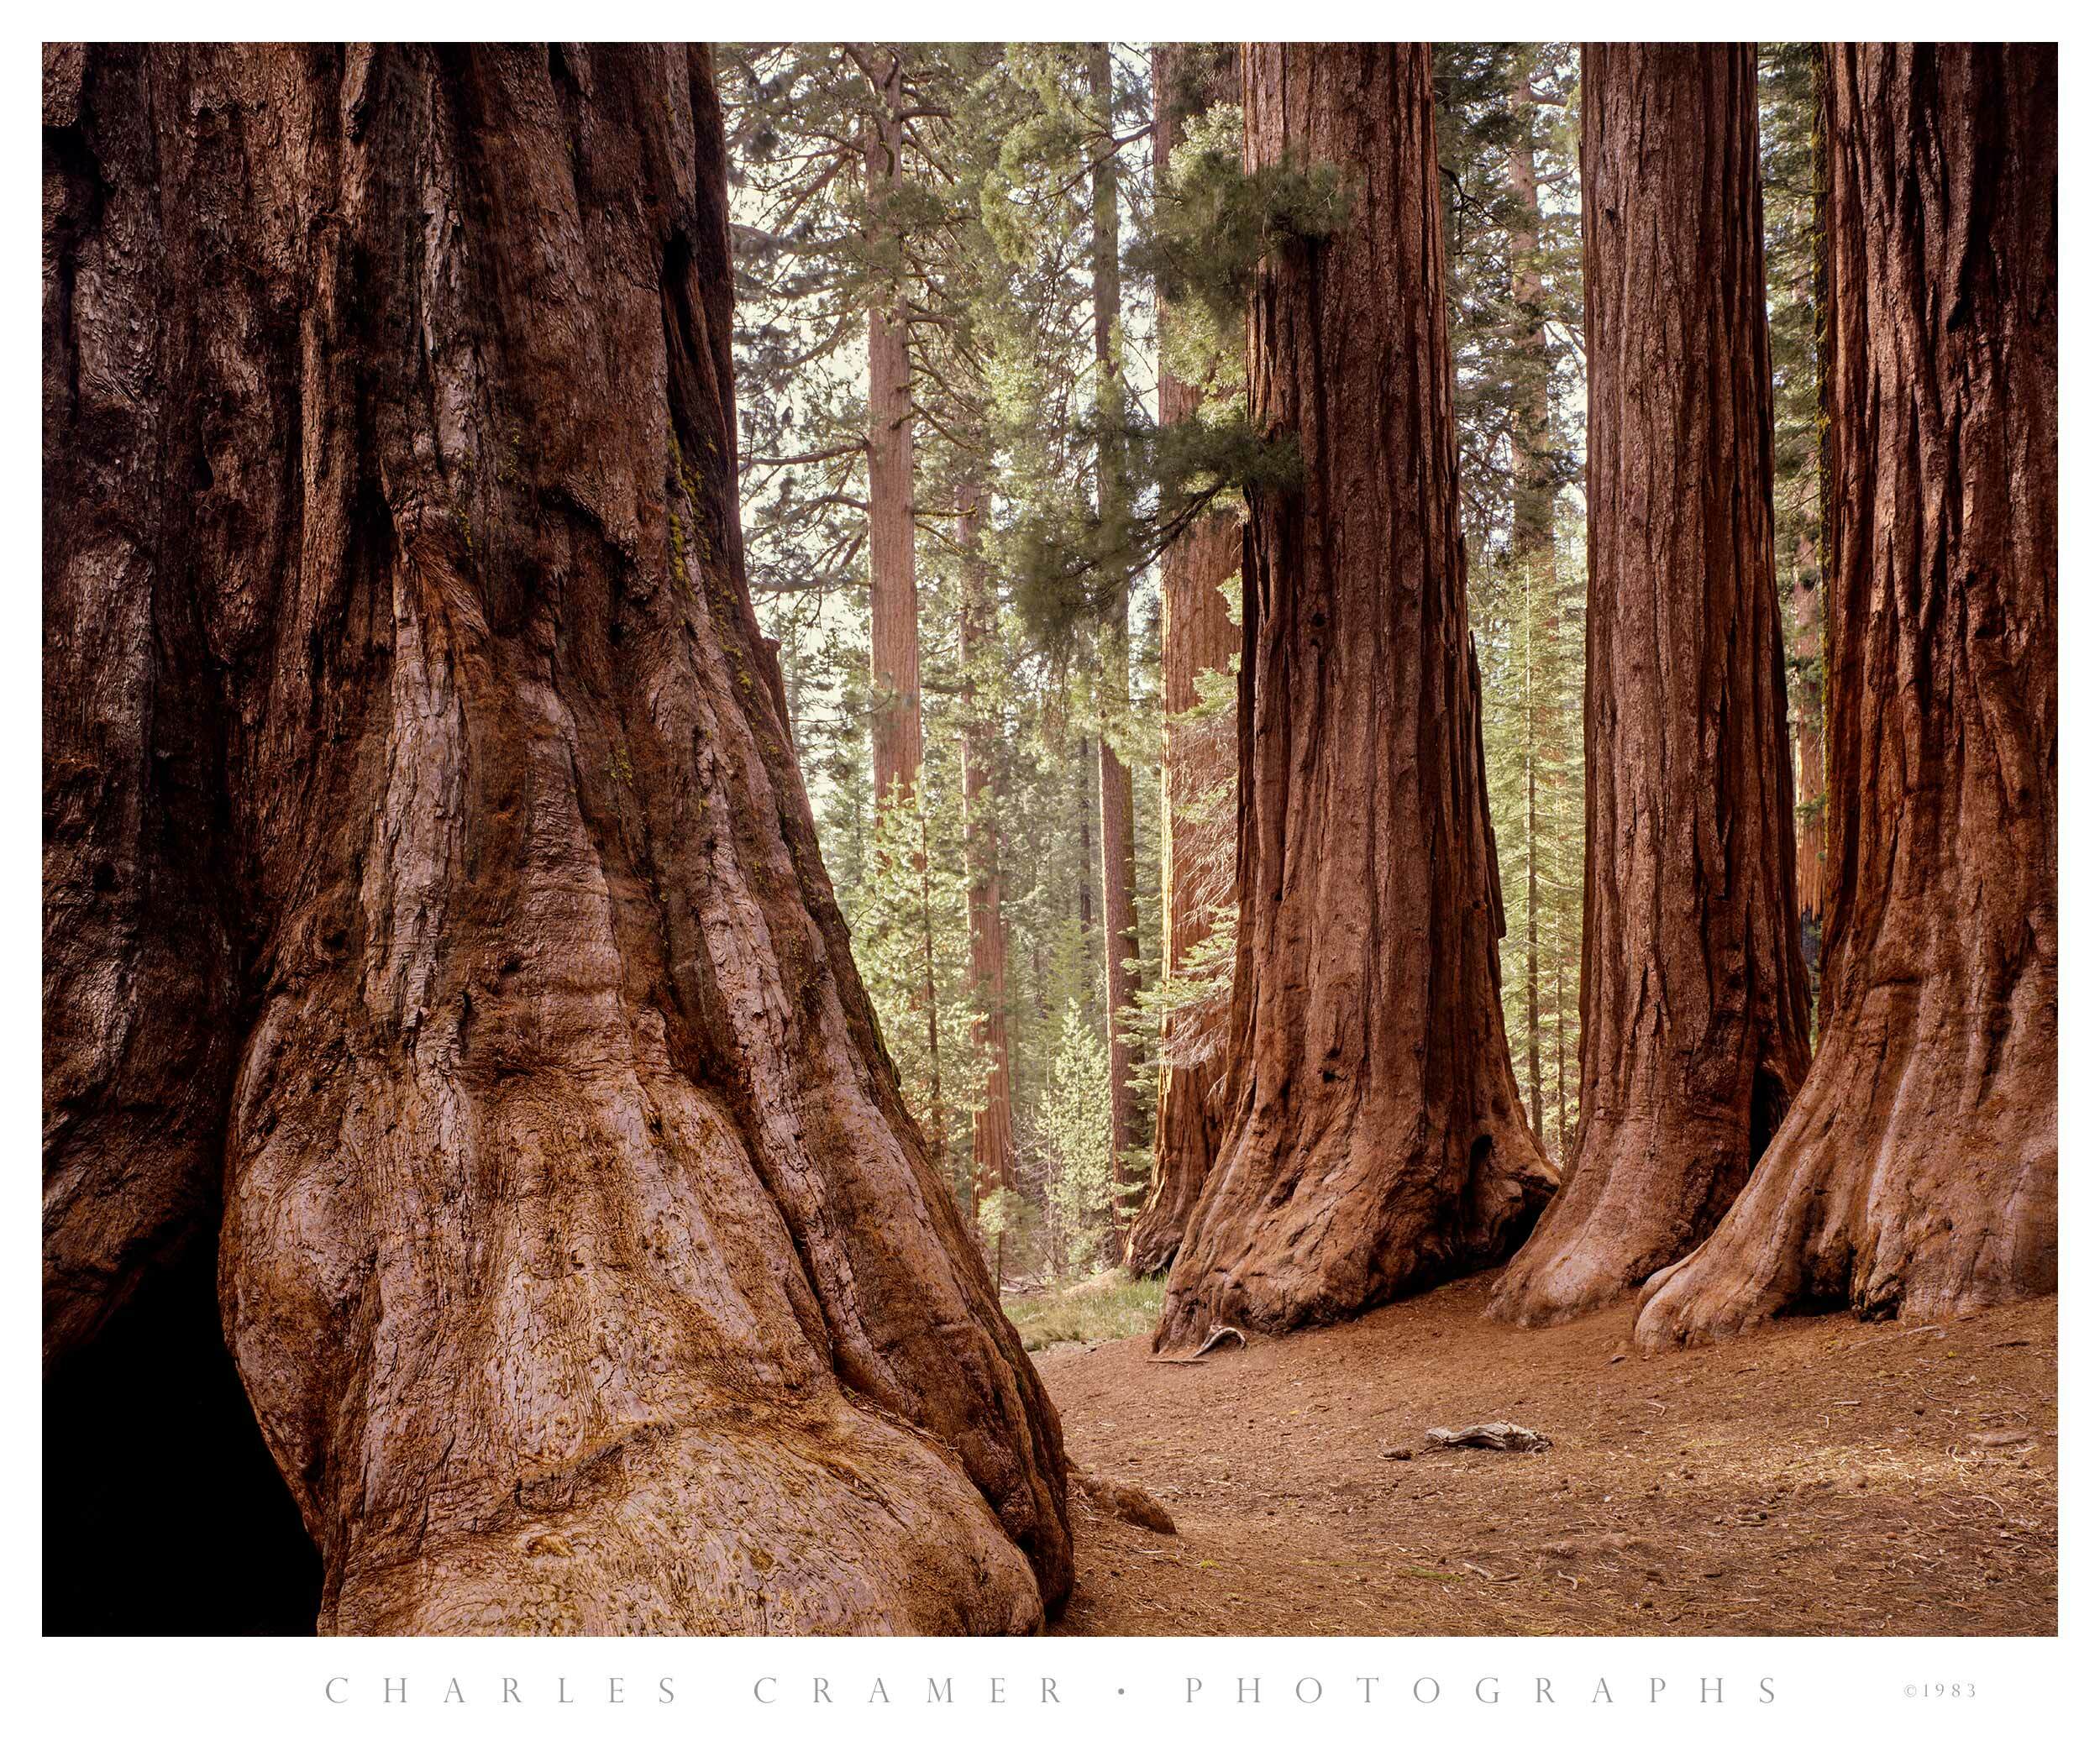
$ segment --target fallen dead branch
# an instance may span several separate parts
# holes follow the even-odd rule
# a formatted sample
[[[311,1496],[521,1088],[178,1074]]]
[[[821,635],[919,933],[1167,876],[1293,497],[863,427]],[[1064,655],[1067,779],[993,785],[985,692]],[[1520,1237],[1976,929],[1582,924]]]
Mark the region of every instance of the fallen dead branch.
[[[1149,1361],[1156,1363],[1189,1365],[1204,1362],[1210,1354],[1229,1343],[1236,1343],[1243,1349],[1248,1345],[1246,1337],[1237,1328],[1221,1324],[1213,1325],[1207,1337],[1194,1353],[1184,1355],[1155,1355]]]
[[[1424,1433],[1430,1445],[1442,1448],[1467,1447],[1500,1451],[1542,1452],[1553,1447],[1551,1439],[1544,1434],[1508,1422],[1494,1422],[1470,1425],[1457,1432],[1434,1427]]]

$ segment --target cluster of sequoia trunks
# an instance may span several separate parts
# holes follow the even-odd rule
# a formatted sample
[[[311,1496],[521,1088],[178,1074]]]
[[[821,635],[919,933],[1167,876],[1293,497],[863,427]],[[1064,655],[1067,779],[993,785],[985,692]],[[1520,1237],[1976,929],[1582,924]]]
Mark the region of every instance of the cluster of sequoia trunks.
[[[1644,1345],[1720,1337],[1796,1304],[1848,1304],[1863,1314],[1939,1318],[2055,1288],[2057,1186],[2056,706],[2056,55],[2053,45],[1837,46],[1825,55],[1820,128],[1828,155],[1823,383],[1830,663],[1826,682],[1828,909],[1821,950],[1823,1036],[1813,1064],[1745,1189],[1700,1247],[1648,1284],[1638,1332]]]
[[[1339,234],[1275,243],[1254,285],[1247,343],[1252,413],[1304,458],[1302,487],[1251,494],[1244,552],[1236,964],[1220,1132],[1162,1122],[1159,1199],[1200,1182],[1181,1232],[1150,1230],[1141,1262],[1173,1255],[1158,1344],[1186,1344],[1221,1320],[1276,1330],[1344,1315],[1523,1245],[1499,1282],[1491,1313],[1529,1324],[1564,1320],[1643,1288],[1642,1345],[1716,1339],[1793,1307],[1844,1303],[1865,1314],[1944,1315],[2054,1287],[2055,1275],[2055,52],[2050,47],[1832,46],[1824,55],[1823,270],[1828,674],[1811,790],[1826,797],[1821,1048],[1812,1062],[1772,524],[1772,422],[1753,49],[1629,45],[1584,50],[1582,160],[1589,405],[1586,843],[1580,1125],[1559,1192],[1518,1114],[1498,1004],[1500,915],[1466,618],[1427,55],[1420,46],[1246,46],[1242,60],[1247,165],[1334,162],[1349,172],[1354,206]]]
[[[323,1564],[318,1623],[338,1631],[1014,1631],[1040,1627],[1072,1580],[1059,1425],[895,1086],[821,863],[774,665],[747,599],[736,508],[724,141],[704,49],[55,48],[45,62],[45,1275],[47,1364],[57,1386],[162,1271],[215,1242],[218,1308],[246,1403]],[[135,1461],[177,1427],[133,1426]]]

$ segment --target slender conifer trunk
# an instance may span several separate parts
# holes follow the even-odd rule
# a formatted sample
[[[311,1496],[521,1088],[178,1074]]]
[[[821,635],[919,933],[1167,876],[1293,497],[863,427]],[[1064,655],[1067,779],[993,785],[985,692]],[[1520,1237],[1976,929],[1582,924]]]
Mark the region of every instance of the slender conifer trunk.
[[[907,314],[892,204],[903,179],[902,67],[895,54],[879,50],[876,84],[864,150],[870,254],[894,275],[877,293],[869,310],[869,562],[874,789],[878,810],[915,796],[922,758],[916,562],[914,410]]]
[[[1206,516],[1178,538],[1161,558],[1162,699],[1165,721],[1162,771],[1163,965],[1176,974],[1210,933],[1215,905],[1231,896],[1235,846],[1231,792],[1235,778],[1236,726],[1230,714],[1189,720],[1199,702],[1198,675],[1227,671],[1240,642],[1222,587],[1239,569],[1242,537],[1237,517],[1221,512]],[[1126,1264],[1140,1274],[1158,1273],[1170,1265],[1210,1167],[1222,1123],[1226,1001],[1170,1016],[1163,1036],[1152,1185],[1126,1245]],[[1163,178],[1188,115],[1239,96],[1236,53],[1229,45],[1160,45],[1153,49],[1155,184]],[[1158,417],[1163,426],[1194,414],[1200,395],[1162,368]]]
[[[1102,726],[1099,738],[1103,930],[1116,1230],[1122,1233],[1144,1184],[1133,1177],[1126,1158],[1135,1140],[1135,1099],[1131,1048],[1125,1017],[1136,999],[1135,841],[1131,775],[1118,747],[1129,726],[1129,578],[1119,573],[1110,587],[1097,633],[1097,695]],[[1121,427],[1126,417],[1122,332],[1119,172],[1114,148],[1113,76],[1110,46],[1096,42],[1087,50],[1087,82],[1100,137],[1095,148],[1091,173],[1093,325],[1100,435],[1096,454],[1098,510],[1105,526],[1120,526],[1130,505],[1125,438]]]
[[[973,983],[974,1039],[984,1061],[984,1078],[973,1122],[972,1187],[974,1209],[1014,1185],[1014,1136],[1007,1003],[1006,952],[999,824],[1000,786],[996,779],[997,721],[981,690],[987,663],[995,658],[996,602],[981,545],[987,499],[980,476],[969,471],[958,490],[957,542],[963,555],[960,647],[965,679],[963,792],[970,953]],[[995,1244],[995,1278],[1003,1275],[1004,1235]]]

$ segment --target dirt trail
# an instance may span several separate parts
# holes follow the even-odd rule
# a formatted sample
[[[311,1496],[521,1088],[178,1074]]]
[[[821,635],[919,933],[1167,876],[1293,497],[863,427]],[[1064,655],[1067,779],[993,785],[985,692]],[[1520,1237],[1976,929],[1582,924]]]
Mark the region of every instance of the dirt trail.
[[[1644,1360],[1625,1348],[1631,1316],[1616,1310],[1557,1329],[1530,1333],[1484,1321],[1486,1278],[1462,1282],[1346,1325],[1226,1352],[1195,1366],[1153,1363],[1144,1338],[1037,1354],[1075,1463],[1096,1476],[1140,1485],[1166,1504],[1180,1532],[1163,1538],[1103,1515],[1073,1488],[1079,1579],[1060,1634],[2053,1634],[2057,1628],[2056,1315],[2053,1300],[1922,1330],[1830,1317],[1793,1320],[1725,1346]],[[1554,1439],[1544,1455],[1424,1450],[1425,1428],[1510,1418]]]

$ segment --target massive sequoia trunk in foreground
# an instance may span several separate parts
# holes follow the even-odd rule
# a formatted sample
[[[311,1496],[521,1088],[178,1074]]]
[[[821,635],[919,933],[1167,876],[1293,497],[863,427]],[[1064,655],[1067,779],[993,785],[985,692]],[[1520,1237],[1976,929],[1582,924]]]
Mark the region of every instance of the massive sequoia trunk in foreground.
[[[772,664],[745,595],[735,503],[723,145],[704,50],[207,49],[49,50],[45,97],[47,1347],[60,1364],[224,1198],[218,1270],[225,1332],[258,1423],[326,1563],[321,1625],[342,1631],[1012,1630],[1037,1626],[1070,1582],[1058,1424],[898,1096],[821,865]]]
[[[1554,1181],[1520,1110],[1495,988],[1500,910],[1485,791],[1477,671],[1467,629],[1429,55],[1425,45],[1256,45],[1242,50],[1247,163],[1339,164],[1355,190],[1346,227],[1330,239],[1278,243],[1254,287],[1249,340],[1251,407],[1257,427],[1296,438],[1305,465],[1302,487],[1254,496],[1244,593],[1238,866],[1242,900],[1232,1009],[1234,1114],[1170,1278],[1158,1344],[1200,1338],[1214,1319],[1276,1330],[1351,1314],[1409,1289],[1499,1259],[1525,1232]]]
[[[1823,131],[1830,160],[1824,403],[1829,432],[1829,861],[1832,889],[1823,969],[1827,1028],[1807,1082],[1749,1184],[1704,1247],[1656,1282],[1638,1324],[1646,1346],[1723,1337],[1796,1304],[1848,1304],[1861,1314],[1937,1318],[2054,1288],[2056,1246],[2056,56],[2053,46],[1835,46],[1825,71]]]
[[[1236,747],[1231,714],[1195,716],[1200,674],[1228,672],[1240,639],[1221,587],[1238,573],[1243,538],[1236,516],[1217,511],[1203,516],[1162,553],[1160,562],[1161,695],[1165,719],[1162,757],[1163,964],[1168,974],[1184,974],[1189,957],[1210,936],[1215,906],[1231,896],[1234,849],[1231,801]],[[1168,1016],[1162,1040],[1152,1183],[1128,1237],[1125,1262],[1137,1274],[1157,1274],[1170,1265],[1208,1175],[1222,1125],[1226,1016],[1222,999]],[[1238,95],[1236,52],[1230,45],[1156,45],[1152,50],[1155,182],[1163,185],[1170,154],[1190,117]],[[1163,427],[1195,415],[1202,396],[1162,364],[1158,412]]]
[[[1591,45],[1583,52],[1583,163],[1589,443],[1586,842],[1579,1137],[1564,1187],[1497,1287],[1494,1313],[1535,1324],[1582,1314],[1636,1287],[1705,1238],[1739,1192],[1808,1069],[1810,1014],[1795,921],[1793,808],[1780,609],[1773,569],[1770,376],[1758,178],[1756,51],[1746,45]]]

